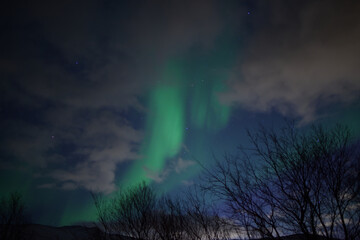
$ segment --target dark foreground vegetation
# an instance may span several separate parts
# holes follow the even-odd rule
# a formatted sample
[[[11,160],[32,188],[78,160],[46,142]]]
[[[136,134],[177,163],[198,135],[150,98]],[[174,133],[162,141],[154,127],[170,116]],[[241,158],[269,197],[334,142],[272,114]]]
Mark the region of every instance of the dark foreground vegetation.
[[[200,183],[179,197],[158,196],[153,188],[145,183],[126,189],[122,189],[111,198],[95,194],[92,194],[98,215],[98,228],[86,229],[88,235],[84,239],[135,239],[139,240],[224,239],[287,239],[291,240],[310,239],[318,240],[329,239],[338,239],[355,240],[360,239],[360,151],[359,144],[352,137],[348,128],[339,125],[331,129],[314,127],[304,135],[290,124],[283,129],[275,131],[263,128],[255,133],[248,132],[251,144],[250,148],[240,147],[238,155],[227,155],[217,160],[213,168],[203,167],[204,171]],[[20,198],[17,194],[1,199],[0,239],[44,239],[35,234],[29,238],[35,227],[27,227]],[[83,239],[79,234],[84,229],[76,231],[67,229],[69,234],[67,239]],[[59,237],[53,239],[66,239]]]
[[[279,131],[273,131],[262,128],[256,133],[247,133],[252,144],[251,148],[240,148],[240,154],[236,156],[226,156],[221,161],[217,161],[215,169],[207,169],[204,176],[204,189],[219,197],[227,207],[228,216],[239,226],[243,229],[249,238],[258,237],[273,238],[291,234],[302,234],[307,238],[319,236],[323,236],[329,239],[336,238],[347,239],[360,239],[360,153],[359,142],[355,142],[352,138],[348,128],[338,125],[331,129],[325,129],[320,126],[314,127],[304,135],[300,133],[290,124]]]

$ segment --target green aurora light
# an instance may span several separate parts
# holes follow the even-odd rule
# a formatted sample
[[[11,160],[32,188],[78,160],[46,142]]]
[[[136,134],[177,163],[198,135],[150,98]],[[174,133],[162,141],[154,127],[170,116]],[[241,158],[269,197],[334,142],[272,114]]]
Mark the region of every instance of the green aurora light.
[[[213,132],[227,125],[230,114],[230,107],[219,102],[218,97],[218,93],[225,90],[221,79],[215,75],[211,76],[206,73],[206,69],[202,69],[197,75],[208,76],[206,81],[198,79],[196,85],[189,79],[193,79],[194,72],[189,71],[183,61],[169,61],[165,66],[158,84],[150,91],[145,138],[141,150],[142,159],[136,161],[120,184],[120,186],[125,187],[144,181],[148,183],[151,181],[150,175],[157,176],[162,173],[167,162],[177,156],[185,141],[185,133],[187,128],[209,131]],[[167,190],[179,182],[169,180],[165,187]],[[184,178],[188,178],[194,175],[198,171],[189,171]]]
[[[148,175],[156,176],[162,173],[168,162],[178,157],[184,143],[191,139],[190,149],[191,153],[185,160],[193,160],[191,156],[196,156],[198,160],[203,161],[209,157],[203,153],[208,150],[208,134],[213,134],[227,125],[230,116],[231,108],[219,101],[218,94],[226,90],[224,82],[227,78],[226,69],[230,69],[235,62],[234,53],[234,43],[225,41],[221,38],[217,45],[218,49],[209,55],[199,52],[199,58],[194,56],[194,51],[184,54],[181,58],[167,61],[164,65],[163,69],[159,76],[157,84],[152,87],[148,94],[145,135],[140,151],[141,159],[136,160],[127,172],[117,182],[118,187],[125,188],[135,185],[143,181],[150,184],[153,180]],[[94,219],[94,208],[89,203],[85,206],[75,208],[70,206],[66,207],[61,220],[61,225],[68,225],[83,219]],[[170,191],[183,180],[189,179],[199,173],[200,167],[193,166],[185,171],[167,176],[166,181],[162,182],[160,192]],[[188,128],[192,134],[186,134]],[[216,68],[220,70],[211,71]]]
[[[151,91],[149,98],[149,112],[147,117],[146,136],[142,148],[142,154],[143,158],[134,164],[130,172],[125,179],[125,186],[136,184],[142,181],[149,182],[148,174],[151,172],[156,174],[162,171],[167,159],[175,156],[180,149],[184,138],[185,110],[185,101],[186,97],[181,68],[181,64],[176,62],[170,62],[165,68],[159,84]]]

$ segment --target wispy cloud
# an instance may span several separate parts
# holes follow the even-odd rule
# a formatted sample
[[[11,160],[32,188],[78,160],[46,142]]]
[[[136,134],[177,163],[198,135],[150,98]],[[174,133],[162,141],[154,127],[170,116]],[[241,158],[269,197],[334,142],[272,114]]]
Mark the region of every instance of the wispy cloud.
[[[138,145],[142,138],[141,132],[132,128],[132,127],[116,118],[113,114],[108,112],[98,118],[92,119],[88,122],[84,122],[79,135],[69,135],[65,140],[75,142],[76,146],[73,152],[67,155],[67,158],[76,159],[70,166],[65,166],[59,169],[54,170],[49,174],[53,179],[62,184],[62,189],[67,189],[84,188],[92,191],[99,192],[109,193],[115,190],[116,186],[114,182],[118,165],[126,161],[138,159]],[[70,188],[68,182],[73,184]]]
[[[179,173],[183,171],[189,167],[195,164],[195,162],[190,160],[183,160],[182,158],[178,158],[177,162],[175,162],[174,167],[176,173]]]
[[[185,160],[180,157],[167,164],[169,165],[162,170],[164,171],[159,172],[155,172],[150,169],[143,167],[147,174],[147,177],[153,180],[158,183],[160,183],[164,181],[171,173],[175,172],[179,174],[183,172],[191,166],[195,164],[197,164],[193,161],[189,160]]]
[[[304,124],[318,118],[320,109],[332,103],[349,103],[359,98],[360,92],[360,44],[360,25],[359,16],[360,4],[335,1],[324,2],[318,1],[305,3],[296,9],[292,8],[289,3],[282,1],[277,4],[259,3],[254,20],[254,26],[258,31],[249,38],[250,43],[229,80],[229,91],[221,95],[221,99],[225,102],[239,105],[251,111],[269,112],[275,110],[287,116],[299,117]],[[259,16],[270,16],[263,18]]]

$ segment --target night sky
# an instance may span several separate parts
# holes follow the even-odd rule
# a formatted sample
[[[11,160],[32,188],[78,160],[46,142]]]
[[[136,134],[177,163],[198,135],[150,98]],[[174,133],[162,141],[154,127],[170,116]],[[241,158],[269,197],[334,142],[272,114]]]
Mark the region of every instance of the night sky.
[[[197,182],[201,169],[199,162],[210,167],[216,155],[219,159],[225,153],[235,153],[238,146],[248,144],[246,130],[256,129],[261,124],[270,127],[282,126],[284,119],[295,120],[297,128],[306,130],[312,124],[331,125],[337,123],[347,124],[358,138],[360,133],[360,1],[297,0],[245,1],[99,1],[8,1],[0,10],[1,42],[0,61],[0,195],[15,191],[21,192],[34,222],[59,226],[95,220],[94,206],[89,191],[109,195],[119,188],[145,181],[163,192],[172,194]]]

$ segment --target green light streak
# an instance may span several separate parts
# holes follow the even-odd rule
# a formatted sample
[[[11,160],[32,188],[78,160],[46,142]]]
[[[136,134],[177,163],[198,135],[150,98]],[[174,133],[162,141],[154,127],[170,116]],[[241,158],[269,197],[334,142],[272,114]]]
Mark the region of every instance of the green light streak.
[[[230,107],[226,105],[221,104],[218,99],[218,93],[224,90],[224,85],[219,81],[215,80],[211,81],[209,79],[206,83],[196,87],[193,92],[193,96],[191,104],[191,121],[194,126],[198,128],[206,128],[212,130],[218,130],[226,125],[230,116]]]
[[[218,40],[214,49],[210,51],[195,47],[181,55],[181,61],[168,61],[164,67],[158,83],[151,90],[148,97],[149,101],[145,134],[141,150],[142,159],[135,161],[130,169],[122,179],[118,186],[127,187],[144,181],[149,184],[152,180],[148,176],[158,177],[163,171],[167,161],[176,159],[183,143],[187,141],[184,134],[188,137],[195,138],[194,133],[199,134],[196,148],[204,148],[205,139],[227,125],[230,115],[230,106],[222,104],[217,95],[226,90],[223,81],[228,78],[228,69],[232,68],[235,62],[234,43],[227,39],[227,37],[223,37]],[[162,184],[170,188],[176,183],[169,178],[179,178],[179,173],[167,177]],[[191,177],[199,170],[185,170],[190,173],[184,175]]]
[[[149,119],[151,128],[150,131],[149,141],[146,145],[144,153],[146,157],[145,166],[151,170],[156,171],[161,170],[164,165],[165,159],[176,155],[180,148],[182,143],[184,130],[184,103],[182,91],[177,87],[167,87],[159,87],[154,90],[151,99],[151,106],[152,112]]]
[[[165,68],[159,83],[151,92],[149,96],[149,110],[147,122],[146,136],[142,148],[142,153],[143,159],[135,163],[122,184],[126,186],[139,183],[142,181],[149,182],[147,170],[154,173],[160,173],[163,169],[167,159],[175,156],[180,149],[184,138],[185,98],[185,93],[182,80],[183,78],[180,64],[176,62],[170,62]]]

